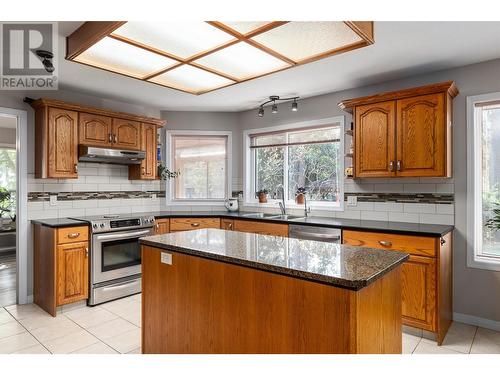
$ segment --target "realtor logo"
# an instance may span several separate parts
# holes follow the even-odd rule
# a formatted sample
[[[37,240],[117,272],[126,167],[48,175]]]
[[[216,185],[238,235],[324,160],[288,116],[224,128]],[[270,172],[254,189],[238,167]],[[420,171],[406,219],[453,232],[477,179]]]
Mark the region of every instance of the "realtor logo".
[[[50,23],[11,23],[3,22],[0,25],[2,55],[0,61],[1,66],[0,71],[0,89],[7,90],[57,90],[57,55],[57,25]]]

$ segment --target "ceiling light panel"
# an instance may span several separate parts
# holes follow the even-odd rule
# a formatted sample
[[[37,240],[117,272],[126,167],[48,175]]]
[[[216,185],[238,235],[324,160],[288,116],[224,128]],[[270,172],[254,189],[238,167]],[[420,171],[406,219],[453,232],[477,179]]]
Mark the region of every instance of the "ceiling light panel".
[[[271,22],[272,21],[252,21],[232,22],[228,22],[222,21],[223,24],[240,33],[241,34],[246,34],[259,28]]]
[[[175,21],[171,22],[128,22],[113,32],[114,35],[118,35],[145,45],[153,47],[175,56],[182,58],[186,58],[222,45],[234,39],[232,36],[202,21],[186,21],[184,22]]]
[[[251,38],[259,43],[297,62],[313,57],[362,40],[352,29],[343,22],[338,21],[336,22],[291,22]]]
[[[289,64],[267,53],[244,42],[240,42],[231,46],[215,52],[193,62],[198,64],[226,74],[237,79],[243,79],[267,73],[288,67]]]
[[[225,78],[198,68],[188,65],[183,65],[173,69],[155,77],[150,79],[151,82],[157,83],[163,85],[194,93],[196,93],[214,89],[234,83],[234,81]]]
[[[177,61],[143,49],[116,40],[109,37],[105,37],[75,58],[76,61],[138,78],[141,78],[147,75],[172,66],[178,63]]]

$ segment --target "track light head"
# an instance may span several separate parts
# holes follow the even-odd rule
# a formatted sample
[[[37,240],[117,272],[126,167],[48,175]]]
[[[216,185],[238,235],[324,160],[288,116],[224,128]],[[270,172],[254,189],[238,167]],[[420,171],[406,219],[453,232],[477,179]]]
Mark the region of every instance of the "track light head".
[[[291,110],[294,111],[298,111],[298,104],[296,100],[295,98],[292,104]]]
[[[291,110],[295,112],[298,111],[298,102],[297,102],[300,97],[296,96],[294,97],[280,98],[282,97],[275,95],[271,95],[273,96],[269,96],[269,100],[260,104],[258,112],[258,117],[263,117],[264,115],[264,106],[272,102],[271,111],[274,114],[278,113],[277,101],[278,102],[285,101],[289,101],[293,100]]]
[[[261,105],[261,107],[259,107],[258,114],[259,117],[263,117],[264,115],[264,109]]]
[[[275,114],[278,112],[278,108],[275,102],[273,102],[272,109],[272,113]]]

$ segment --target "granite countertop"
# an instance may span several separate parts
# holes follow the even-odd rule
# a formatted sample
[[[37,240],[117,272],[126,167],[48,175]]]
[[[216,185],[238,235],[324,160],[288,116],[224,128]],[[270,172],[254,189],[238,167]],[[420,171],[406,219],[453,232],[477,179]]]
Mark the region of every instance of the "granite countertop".
[[[84,226],[89,225],[85,222],[71,219],[67,218],[54,218],[50,219],[35,219],[30,221],[35,224],[42,225],[54,228],[70,227],[79,226]]]
[[[152,215],[156,218],[209,217],[215,217],[246,220],[292,224],[318,226],[335,228],[383,232],[386,233],[396,233],[410,235],[440,237],[455,229],[453,225],[420,224],[416,223],[392,222],[365,220],[342,219],[334,218],[312,216],[298,220],[287,220],[265,217],[262,218],[246,216],[252,212],[203,211],[156,211],[152,212],[134,213],[130,216],[143,216]],[[86,225],[85,222],[64,218],[58,219],[42,219],[32,220],[33,223],[44,225],[51,227],[64,227],[82,225]]]
[[[172,251],[234,264],[322,283],[353,290],[359,290],[376,280],[408,259],[408,254],[396,251],[391,251],[321,242],[214,229],[201,229],[197,230],[144,237],[140,239],[141,244]]]

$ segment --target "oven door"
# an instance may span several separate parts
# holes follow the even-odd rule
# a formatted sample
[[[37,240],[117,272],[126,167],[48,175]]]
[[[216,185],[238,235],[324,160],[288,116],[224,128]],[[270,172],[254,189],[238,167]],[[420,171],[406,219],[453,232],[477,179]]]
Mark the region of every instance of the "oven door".
[[[141,250],[138,238],[153,234],[153,228],[137,230],[110,233],[94,234],[92,237],[92,247],[91,258],[92,268],[91,279],[93,284],[109,281],[129,276],[137,275],[141,273]]]

